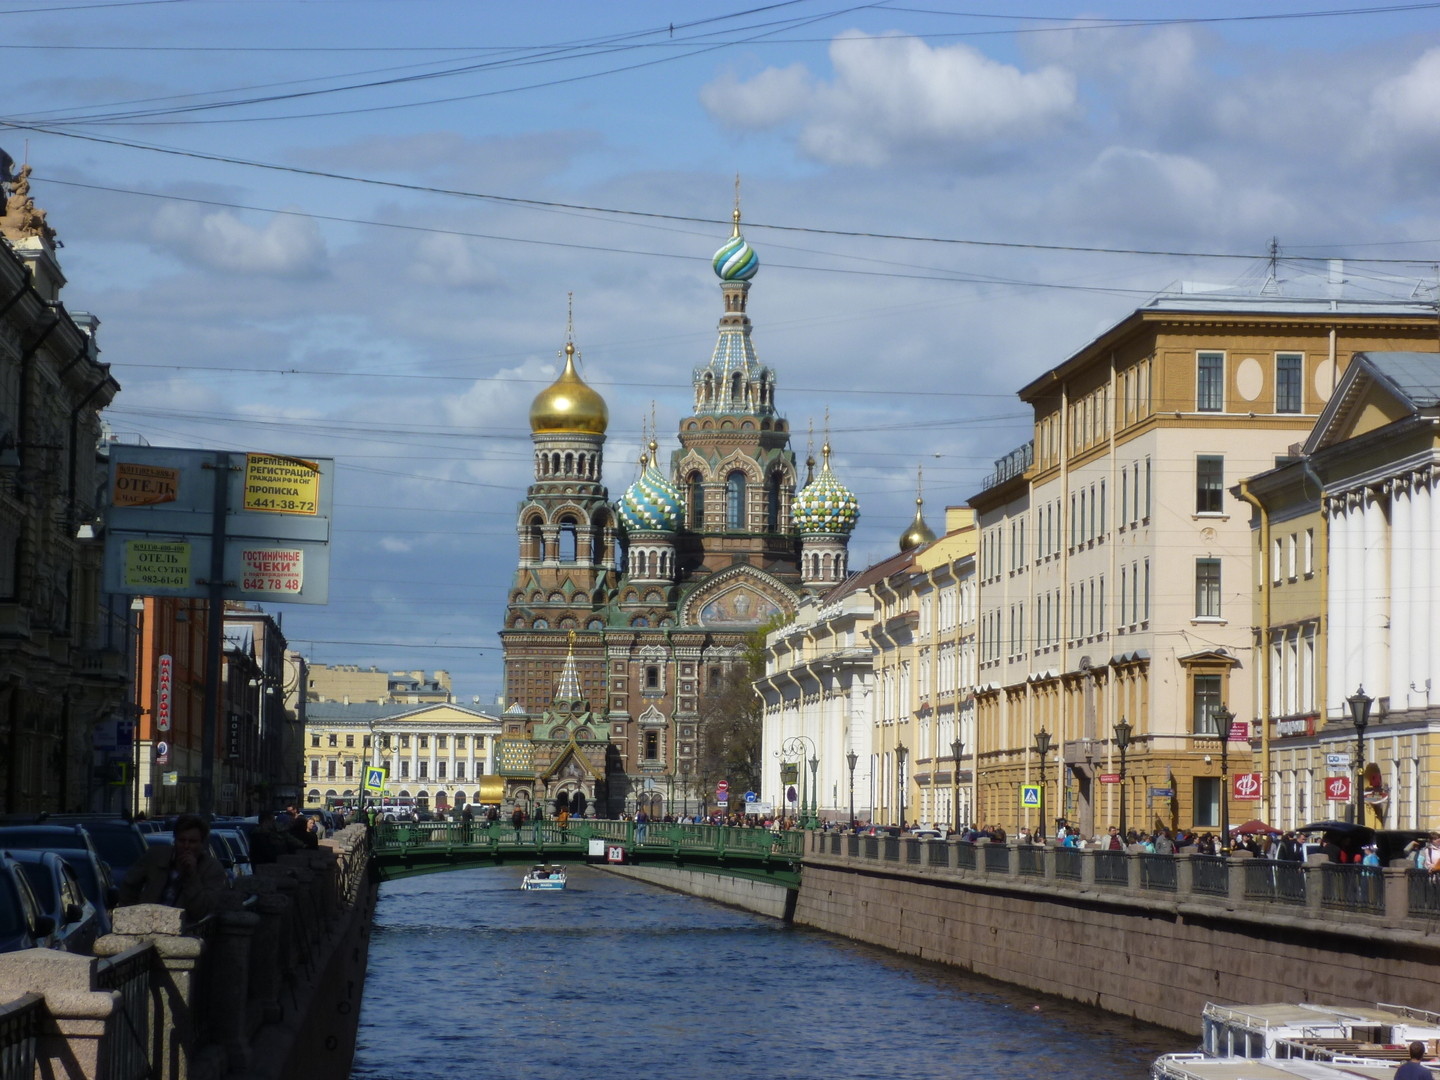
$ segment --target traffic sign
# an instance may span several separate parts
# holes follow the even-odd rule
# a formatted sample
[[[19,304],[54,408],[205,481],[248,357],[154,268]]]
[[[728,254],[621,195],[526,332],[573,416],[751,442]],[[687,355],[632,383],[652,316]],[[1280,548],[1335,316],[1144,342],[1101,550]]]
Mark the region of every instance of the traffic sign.
[[[758,797],[754,791],[747,791],[744,795],[744,801],[747,803],[753,803],[757,801]]]
[[[1033,783],[1022,783],[1020,787],[1021,797],[1021,806],[1025,808],[1039,808],[1041,804],[1041,789],[1039,784]]]
[[[372,793],[383,793],[385,787],[387,772],[386,767],[376,766],[367,766],[365,772],[363,790]]]
[[[717,782],[716,787],[717,792],[728,792],[729,788],[728,781],[723,779]]]

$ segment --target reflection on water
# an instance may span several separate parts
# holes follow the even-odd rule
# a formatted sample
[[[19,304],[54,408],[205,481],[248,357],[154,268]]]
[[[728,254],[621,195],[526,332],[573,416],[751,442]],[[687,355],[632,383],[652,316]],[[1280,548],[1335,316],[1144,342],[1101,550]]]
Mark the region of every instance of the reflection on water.
[[[1011,1080],[1143,1080],[1155,1054],[1185,1047],[1183,1037],[830,937],[577,866],[565,892],[521,892],[519,866],[458,871],[388,883],[381,888],[353,1077],[369,1080],[519,1080],[612,1076],[857,1080],[977,1077]]]

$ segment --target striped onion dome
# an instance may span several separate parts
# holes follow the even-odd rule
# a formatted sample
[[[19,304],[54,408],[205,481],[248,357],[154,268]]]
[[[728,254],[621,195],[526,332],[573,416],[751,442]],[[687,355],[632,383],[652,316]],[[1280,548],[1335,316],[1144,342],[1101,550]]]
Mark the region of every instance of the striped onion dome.
[[[829,467],[830,447],[828,443],[822,448],[823,462],[820,473],[795,496],[793,507],[794,520],[800,532],[805,535],[850,535],[858,521],[858,498],[835,478]]]
[[[642,473],[624,494],[617,504],[616,511],[630,532],[674,532],[679,529],[683,513],[683,501],[679,489],[655,467],[654,462],[657,458],[657,443],[651,441],[649,458],[642,454]]]
[[[723,281],[749,281],[758,272],[759,262],[757,254],[740,233],[740,212],[737,205],[734,215],[734,227],[732,236],[715,254],[712,261],[714,272]]]

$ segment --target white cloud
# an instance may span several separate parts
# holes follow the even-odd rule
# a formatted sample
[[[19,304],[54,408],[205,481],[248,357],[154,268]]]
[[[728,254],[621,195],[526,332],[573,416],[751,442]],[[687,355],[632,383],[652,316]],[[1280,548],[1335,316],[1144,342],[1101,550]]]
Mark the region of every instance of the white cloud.
[[[700,100],[718,120],[736,126],[765,127],[792,116],[801,118],[800,146],[811,156],[829,164],[884,165],[905,150],[952,153],[961,147],[1029,140],[1071,120],[1079,114],[1075,78],[1068,72],[1052,65],[1029,73],[989,58],[968,45],[933,47],[916,39],[851,33],[839,36],[829,47],[834,77],[829,83],[813,79],[800,65],[766,71],[745,83],[729,76],[705,86]]]
[[[491,287],[499,283],[502,277],[494,261],[481,254],[482,241],[463,237],[439,234],[427,234],[417,245],[411,271],[412,277],[419,283],[449,288]]]
[[[1432,48],[1419,57],[1408,70],[1377,85],[1371,96],[1375,116],[1401,132],[1433,137],[1440,132],[1440,48]]]
[[[385,552],[398,554],[410,552],[414,546],[413,542],[408,538],[392,536],[384,536],[378,542],[378,546]]]
[[[152,239],[185,260],[213,270],[287,278],[315,276],[325,270],[326,247],[316,223],[308,217],[289,215],[272,217],[264,226],[258,228],[245,223],[229,210],[210,211],[194,206],[171,204],[157,212],[152,230]]]

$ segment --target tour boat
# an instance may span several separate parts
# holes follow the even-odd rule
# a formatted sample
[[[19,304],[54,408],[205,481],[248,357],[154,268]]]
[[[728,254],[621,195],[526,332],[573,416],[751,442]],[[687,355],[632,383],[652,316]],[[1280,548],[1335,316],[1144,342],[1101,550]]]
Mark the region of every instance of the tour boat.
[[[1427,1061],[1440,1054],[1440,1014],[1409,1007],[1379,1003],[1372,1006],[1340,1006],[1311,1003],[1278,1003],[1255,1005],[1222,1005],[1208,1003],[1202,1015],[1202,1052],[1211,1058],[1298,1059],[1332,1061],[1341,1056],[1377,1061],[1402,1062],[1408,1058],[1408,1044],[1414,1040],[1427,1043]]]
[[[1198,1053],[1162,1055],[1152,1066],[1151,1080],[1392,1080],[1399,1063],[1369,1060],[1346,1056],[1323,1062],[1313,1060],[1234,1058],[1219,1058]]]
[[[525,875],[520,888],[525,891],[538,890],[561,891],[566,888],[567,880],[565,871],[563,867],[546,864],[537,864]]]

